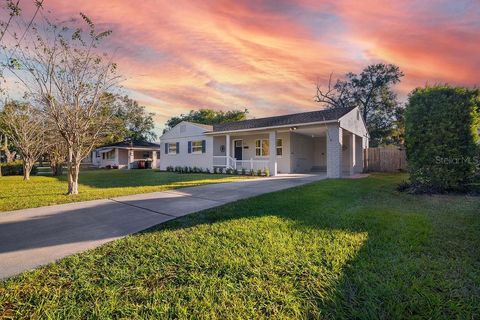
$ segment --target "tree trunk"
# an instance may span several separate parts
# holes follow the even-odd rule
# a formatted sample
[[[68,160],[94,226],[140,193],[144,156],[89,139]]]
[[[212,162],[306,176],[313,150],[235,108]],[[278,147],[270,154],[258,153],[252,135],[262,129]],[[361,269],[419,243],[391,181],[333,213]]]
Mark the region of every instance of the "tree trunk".
[[[29,160],[25,160],[24,158],[23,163],[23,179],[25,180],[29,180],[30,178],[30,174],[33,167],[33,162]]]
[[[74,163],[70,164],[69,168],[68,177],[68,195],[73,195],[78,194],[78,179],[80,167],[80,162],[76,163]]]
[[[62,163],[52,162],[51,161],[51,165],[50,165],[53,177],[54,176],[60,176],[62,173],[63,166]]]

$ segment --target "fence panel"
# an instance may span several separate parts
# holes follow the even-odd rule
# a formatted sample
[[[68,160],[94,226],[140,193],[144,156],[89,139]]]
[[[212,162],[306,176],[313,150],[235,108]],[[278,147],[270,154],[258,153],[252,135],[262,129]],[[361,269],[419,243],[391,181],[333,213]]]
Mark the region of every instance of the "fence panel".
[[[369,148],[364,150],[364,155],[365,167],[367,172],[396,172],[405,171],[407,167],[406,155],[405,148],[397,147],[380,147],[376,148]]]

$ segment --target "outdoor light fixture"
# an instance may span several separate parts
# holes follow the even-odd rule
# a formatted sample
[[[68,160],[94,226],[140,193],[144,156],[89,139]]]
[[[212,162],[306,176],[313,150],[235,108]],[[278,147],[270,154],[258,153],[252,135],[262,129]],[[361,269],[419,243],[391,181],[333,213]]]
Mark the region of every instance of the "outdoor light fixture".
[[[294,131],[298,128],[296,127],[292,127],[291,126],[290,131]]]

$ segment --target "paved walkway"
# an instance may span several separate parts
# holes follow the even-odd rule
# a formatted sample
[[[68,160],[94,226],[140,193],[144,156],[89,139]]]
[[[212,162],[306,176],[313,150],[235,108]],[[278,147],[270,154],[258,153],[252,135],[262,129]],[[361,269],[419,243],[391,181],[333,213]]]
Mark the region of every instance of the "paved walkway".
[[[327,178],[322,174],[313,174],[309,175],[290,175],[228,183],[213,184],[161,192],[134,195],[114,198],[58,205],[0,213],[0,279],[5,278],[54,261],[66,256],[99,246],[105,243],[179,217],[235,201],[308,183]]]

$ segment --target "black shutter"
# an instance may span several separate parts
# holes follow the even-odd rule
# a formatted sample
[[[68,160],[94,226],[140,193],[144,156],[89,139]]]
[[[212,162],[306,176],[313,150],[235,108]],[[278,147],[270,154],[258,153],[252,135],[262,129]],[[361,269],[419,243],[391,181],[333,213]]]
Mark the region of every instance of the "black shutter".
[[[179,142],[177,142],[176,145],[176,152],[178,155],[180,150],[179,149]]]
[[[206,151],[206,140],[202,140],[202,153],[205,153]]]
[[[167,143],[165,143],[165,154],[168,154],[168,148],[169,144]]]
[[[188,141],[188,153],[191,153],[191,149],[192,141]]]

